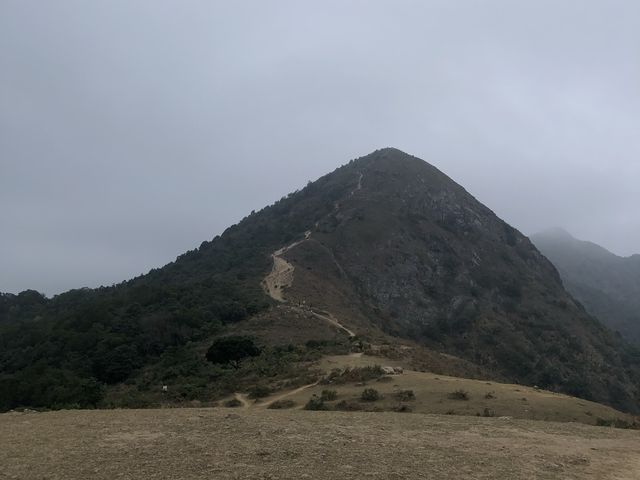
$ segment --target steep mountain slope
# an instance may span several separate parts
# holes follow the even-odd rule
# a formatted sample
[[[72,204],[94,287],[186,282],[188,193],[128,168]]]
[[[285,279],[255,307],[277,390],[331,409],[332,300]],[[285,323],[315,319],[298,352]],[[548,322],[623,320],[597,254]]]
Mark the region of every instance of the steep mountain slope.
[[[620,257],[593,243],[576,239],[567,232],[560,229],[554,229],[534,235],[531,239],[545,256],[551,260],[558,270],[567,289],[574,297],[582,303],[589,312],[631,341],[640,344],[640,254],[629,257]]]
[[[310,345],[349,345],[351,333],[370,343],[393,342],[393,338],[414,340],[434,350],[462,357],[451,361],[477,364],[477,374],[558,390],[632,411],[640,407],[638,356],[582,309],[564,289],[556,270],[525,237],[502,221],[443,173],[421,160],[394,149],[383,149],[347,164],[239,223],[163,268],[112,288],[73,291],[44,302],[40,298],[19,306],[18,298],[6,297],[0,336],[0,405],[6,408],[44,398],[44,405],[67,404],[77,397],[81,405],[101,402],[103,384],[128,383],[143,391],[160,382],[183,380],[182,398],[209,398],[235,391],[244,372],[254,382],[266,377],[287,380],[291,363],[319,354]],[[275,346],[251,364],[252,370],[232,371],[210,366],[203,360],[206,341],[226,332],[261,333],[263,341]],[[296,344],[282,349],[276,345]]]
[[[416,339],[434,348],[458,355],[518,382],[543,386],[629,408],[637,401],[638,393],[623,365],[629,361],[611,333],[583,311],[566,292],[555,269],[525,237],[502,221],[449,178],[423,161],[393,149],[385,149],[350,163],[352,190],[313,228],[310,237],[284,255],[295,266],[294,281],[287,295],[295,302],[310,302],[345,318],[367,318],[391,335]]]

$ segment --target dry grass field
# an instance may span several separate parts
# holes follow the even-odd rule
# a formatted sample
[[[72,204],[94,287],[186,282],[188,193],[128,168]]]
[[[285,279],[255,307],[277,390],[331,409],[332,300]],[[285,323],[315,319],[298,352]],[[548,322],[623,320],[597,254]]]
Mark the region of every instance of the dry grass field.
[[[194,409],[63,411],[44,413],[9,413],[0,415],[0,479],[44,480],[191,479],[417,479],[581,479],[637,480],[640,476],[640,432],[575,424],[491,418],[386,413],[312,412],[299,410],[235,409]]]
[[[171,408],[140,410],[115,410],[38,412],[10,412],[0,416],[0,480],[13,479],[27,480],[204,479],[399,479],[583,479],[640,480],[640,431],[592,426],[600,419],[633,422],[633,418],[604,405],[528,387],[404,370],[402,374],[370,379],[364,382],[313,384],[254,401],[240,391],[234,395],[238,408]],[[407,367],[402,361],[357,354],[324,357],[316,367],[326,373],[381,365]],[[330,411],[309,411],[301,409],[312,396],[320,397],[325,390],[335,390],[336,397],[325,402]],[[359,399],[364,388],[376,388],[382,398],[368,403]],[[286,410],[274,410],[267,407],[277,400],[288,402]],[[334,411],[340,402],[365,411]],[[411,398],[399,399],[398,392],[412,390]],[[451,392],[464,391],[467,398],[452,398]],[[402,406],[410,413],[392,412]]]
[[[251,404],[254,408],[266,407],[275,399],[287,399],[295,402],[294,408],[302,408],[313,395],[320,396],[324,389],[336,390],[337,398],[326,405],[333,409],[340,401],[345,401],[351,405],[366,410],[392,410],[404,407],[414,413],[477,416],[511,417],[521,419],[567,422],[577,422],[594,425],[600,420],[618,419],[630,423],[635,422],[633,417],[604,405],[565,395],[515,384],[508,384],[461,378],[409,370],[404,370],[403,374],[385,377],[383,381],[371,380],[364,383],[332,384],[319,384],[287,393],[280,393]],[[365,355],[341,355],[324,357],[318,365],[321,371],[328,372],[334,369],[359,368],[376,365],[407,366],[403,362]],[[360,396],[365,388],[375,388],[383,398],[374,402],[359,402]],[[411,390],[416,397],[408,401],[400,401],[398,392]],[[463,400],[449,397],[456,391],[467,392],[467,398]]]

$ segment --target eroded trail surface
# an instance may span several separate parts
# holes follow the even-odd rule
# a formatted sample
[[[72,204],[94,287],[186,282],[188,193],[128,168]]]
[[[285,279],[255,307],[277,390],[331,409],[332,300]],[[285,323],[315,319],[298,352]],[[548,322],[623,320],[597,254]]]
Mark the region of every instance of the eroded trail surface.
[[[174,480],[280,479],[351,480],[367,478],[374,479],[557,480],[636,480],[640,478],[640,432],[581,425],[487,418],[388,413],[284,411],[261,409],[194,409],[62,411],[29,414],[13,413],[0,415],[0,479],[112,480],[117,478]]]
[[[276,301],[284,302],[284,289],[291,286],[293,282],[293,278],[294,266],[279,256],[272,254],[273,263],[272,270],[268,276],[263,281],[263,286],[267,294]]]
[[[294,277],[294,273],[295,267],[290,263],[281,257],[288,251],[310,239],[312,232],[307,230],[303,239],[295,242],[276,251],[271,255],[273,262],[272,270],[263,280],[262,285],[265,291],[270,297],[279,302],[285,302],[284,294],[284,290],[292,285]],[[350,197],[362,189],[363,174],[359,171],[357,185],[348,195]],[[340,328],[346,331],[351,332],[336,321],[335,322]],[[336,202],[335,207],[336,211],[340,208],[340,202]],[[355,336],[352,331],[349,336]]]
[[[239,393],[234,393],[234,398],[239,401],[243,409],[244,408],[249,408],[251,405],[245,394]]]
[[[294,275],[294,266],[282,257],[286,252],[302,243],[310,238],[311,232],[307,231],[304,239],[293,243],[276,251],[271,255],[273,262],[272,270],[263,280],[262,285],[265,291],[270,297],[279,302],[285,302],[284,295],[284,289],[292,286]]]
[[[274,252],[271,256],[273,260],[273,264],[271,272],[264,278],[262,285],[266,293],[275,300],[281,303],[287,303],[284,294],[284,290],[293,284],[295,267],[281,256],[293,248],[310,239],[311,231],[306,231],[304,239],[293,243]],[[304,313],[305,310],[317,318],[327,322],[345,333],[350,337],[356,337],[355,332],[345,326],[341,323],[329,312],[319,312],[307,307],[292,307],[290,308]]]
[[[344,331],[349,337],[354,337],[357,335],[353,331],[346,327],[337,320],[333,315],[328,312],[321,313],[311,310],[311,313],[316,317],[326,321],[327,322],[340,330]]]
[[[319,381],[306,385],[302,386],[284,393],[269,398],[267,401],[256,404],[257,407],[269,407],[272,403],[286,399],[292,396],[300,393],[319,384],[321,380],[317,380]]]

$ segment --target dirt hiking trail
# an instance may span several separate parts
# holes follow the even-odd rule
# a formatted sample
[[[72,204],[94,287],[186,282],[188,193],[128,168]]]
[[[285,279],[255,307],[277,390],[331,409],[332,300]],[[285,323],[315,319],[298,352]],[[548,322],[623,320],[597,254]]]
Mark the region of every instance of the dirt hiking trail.
[[[285,253],[306,241],[310,239],[312,232],[309,230],[304,233],[304,239],[294,242],[289,245],[279,249],[271,254],[273,262],[272,270],[264,279],[262,283],[263,288],[270,297],[279,302],[285,303],[284,290],[292,285],[294,277],[294,273],[295,267],[284,259],[282,257]],[[356,192],[362,189],[363,174],[358,171],[358,179],[356,187],[349,193],[348,197],[352,197]],[[339,210],[340,206],[340,202],[336,202],[335,206],[335,210]],[[336,321],[337,326],[346,331],[350,331],[342,326]],[[350,334],[350,336],[355,336],[355,334]],[[333,318],[331,324],[335,321]]]
[[[287,303],[284,294],[285,289],[291,287],[293,283],[295,267],[289,262],[282,257],[285,253],[306,241],[310,240],[312,232],[310,230],[305,232],[304,239],[294,242],[273,252],[271,256],[273,263],[271,271],[262,281],[262,286],[265,292],[273,299],[280,303]],[[356,333],[345,326],[329,312],[319,312],[314,310],[309,307],[295,307],[291,306],[292,309],[302,312],[306,310],[314,316],[332,325],[345,333],[351,338],[356,337]],[[358,184],[354,190],[350,192],[350,197],[362,188],[362,179],[363,175],[359,174]]]
[[[293,282],[295,267],[284,259],[282,257],[283,254],[299,245],[310,238],[311,231],[307,231],[303,240],[297,241],[272,253],[271,256],[273,263],[271,272],[263,279],[262,284],[263,288],[268,295],[275,300],[281,303],[285,303],[284,294],[284,289],[290,287]]]
[[[318,318],[322,319],[326,321],[340,330],[344,331],[348,336],[352,338],[356,336],[355,332],[346,327],[342,324],[332,315],[328,312],[319,313],[315,311],[311,310],[312,315]]]
[[[246,396],[246,395],[239,393],[235,393],[234,395],[234,399],[238,400],[241,404],[242,408],[248,408],[252,405],[251,404]]]
[[[302,392],[319,384],[320,380],[316,381],[316,382],[296,388],[296,389],[286,392],[270,398],[266,401],[255,405],[256,407],[260,407],[267,408],[275,402],[283,400]]]

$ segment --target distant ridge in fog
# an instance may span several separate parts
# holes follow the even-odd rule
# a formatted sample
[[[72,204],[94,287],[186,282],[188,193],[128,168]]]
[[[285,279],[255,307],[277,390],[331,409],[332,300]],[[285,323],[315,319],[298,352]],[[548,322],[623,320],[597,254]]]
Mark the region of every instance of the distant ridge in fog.
[[[619,256],[592,242],[577,239],[568,232],[560,228],[553,228],[532,236],[531,239],[541,252],[551,260],[559,271],[566,287],[585,307],[589,312],[613,329],[620,332],[625,338],[640,345],[640,255],[636,254],[628,257]]]

